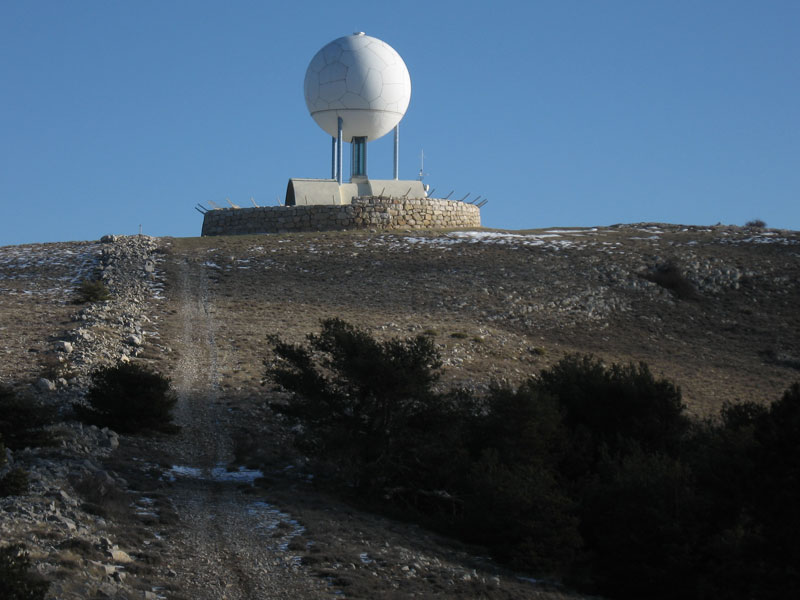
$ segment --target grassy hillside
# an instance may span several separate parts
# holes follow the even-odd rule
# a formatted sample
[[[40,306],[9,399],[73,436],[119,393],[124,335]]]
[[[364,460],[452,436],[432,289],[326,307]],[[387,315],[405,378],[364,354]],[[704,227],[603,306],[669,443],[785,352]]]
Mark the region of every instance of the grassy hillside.
[[[340,318],[383,340],[425,334],[443,359],[440,391],[459,386],[480,394],[498,381],[516,386],[574,353],[590,353],[608,363],[646,362],[654,375],[680,385],[689,415],[715,416],[726,401],[748,400],[763,404],[777,399],[800,375],[800,233],[752,228],[636,224],[597,228],[516,231],[337,232],[202,238],[129,238],[105,244],[82,242],[0,247],[0,383],[11,384],[23,394],[44,375],[58,385],[35,391],[65,417],[53,427],[58,447],[14,452],[15,465],[35,473],[29,493],[5,499],[0,525],[4,541],[28,544],[37,567],[64,598],[168,589],[177,597],[253,596],[260,590],[280,590],[284,597],[324,597],[336,590],[360,598],[438,594],[442,597],[541,598],[575,597],[567,592],[529,584],[482,557],[485,552],[355,509],[313,487],[307,460],[292,446],[293,432],[268,406],[288,396],[273,385],[262,385],[274,335],[299,344],[326,319]],[[171,378],[177,394],[178,435],[123,435],[78,425],[68,407],[85,393],[90,369],[123,360],[150,366]],[[108,302],[74,305],[79,283],[102,275],[112,294]],[[94,514],[99,501],[94,472],[113,482],[108,522]],[[134,557],[126,579],[112,577],[111,563],[117,543]],[[218,475],[245,466],[264,476],[261,487]],[[50,498],[57,498],[60,521],[52,521]],[[259,566],[268,545],[271,566]],[[224,527],[215,517],[226,514]]]
[[[518,382],[572,352],[589,352],[613,362],[646,361],[655,372],[680,384],[691,413],[713,414],[725,400],[748,399],[760,401],[777,397],[800,372],[800,311],[800,235],[792,233],[742,229],[646,225],[603,228],[517,232],[375,234],[371,233],[339,233],[171,239],[172,255],[205,264],[221,323],[220,340],[242,360],[241,371],[227,375],[229,386],[253,385],[261,375],[259,362],[266,334],[279,333],[294,341],[317,329],[321,318],[339,317],[385,335],[432,332],[445,357],[447,380],[482,386],[494,378]],[[666,264],[673,264],[692,292],[683,296],[652,281]]]

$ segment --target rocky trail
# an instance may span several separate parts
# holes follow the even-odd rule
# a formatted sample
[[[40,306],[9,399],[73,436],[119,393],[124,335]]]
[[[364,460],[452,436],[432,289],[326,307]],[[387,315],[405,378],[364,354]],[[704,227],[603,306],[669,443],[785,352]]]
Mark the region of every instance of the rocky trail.
[[[167,553],[181,592],[188,598],[244,600],[254,598],[322,598],[331,596],[322,580],[309,578],[299,567],[299,561],[288,550],[289,541],[302,529],[295,520],[266,502],[242,493],[240,485],[248,480],[247,473],[227,473],[224,468],[233,460],[230,417],[219,401],[220,358],[215,339],[215,313],[208,289],[205,270],[183,260],[176,292],[180,308],[177,317],[182,322],[179,339],[173,340],[180,357],[172,376],[178,399],[174,421],[183,428],[173,448],[175,465],[171,471],[175,482],[170,491],[170,498],[181,524],[170,541]]]

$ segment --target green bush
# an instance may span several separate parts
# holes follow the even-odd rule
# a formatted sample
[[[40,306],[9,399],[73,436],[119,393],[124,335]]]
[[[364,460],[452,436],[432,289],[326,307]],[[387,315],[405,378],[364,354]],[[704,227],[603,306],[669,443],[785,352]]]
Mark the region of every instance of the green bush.
[[[692,552],[692,530],[693,492],[690,472],[680,460],[657,452],[649,452],[634,448],[622,458],[606,456],[581,492],[581,530],[587,547],[591,552],[587,577],[592,587],[613,598],[685,598],[692,596],[694,581],[690,574],[695,557]]]
[[[7,600],[40,600],[44,598],[49,586],[49,584],[32,573],[29,558],[22,545],[11,545],[0,548],[0,598]]]
[[[561,575],[575,558],[583,542],[578,530],[577,507],[569,494],[558,468],[565,454],[567,437],[561,410],[553,397],[528,383],[515,390],[501,387],[493,387],[482,412],[470,416],[471,430],[467,443],[472,460],[467,478],[460,482],[461,494],[466,500],[464,518],[460,524],[462,537],[489,546],[496,556],[518,568],[549,576]]]
[[[550,575],[562,572],[580,546],[574,503],[567,496],[556,467],[563,450],[561,414],[552,398],[529,387],[515,391],[499,387],[483,402],[457,390],[436,394],[433,389],[442,361],[428,336],[381,342],[339,319],[324,321],[321,334],[308,336],[308,346],[290,345],[273,338],[275,359],[268,364],[267,377],[294,393],[288,405],[275,404],[272,408],[297,419],[303,426],[298,442],[332,477],[358,492],[359,497],[427,524],[489,547],[496,555],[514,565]]]
[[[765,228],[766,224],[763,220],[759,219],[755,219],[749,221],[745,223],[745,227],[756,228]]]
[[[646,365],[606,365],[591,356],[570,355],[517,388],[494,386],[484,398],[462,391],[434,392],[440,360],[428,337],[380,342],[340,320],[331,320],[303,346],[274,341],[275,360],[269,363],[267,376],[294,393],[289,403],[274,408],[299,420],[301,446],[337,481],[372,505],[481,545],[507,564],[538,576],[562,578],[582,591],[611,598],[774,599],[800,596],[800,485],[800,384],[793,384],[779,400],[766,407],[752,402],[724,405],[718,419],[702,421],[687,417],[678,386],[653,376]]]
[[[171,413],[177,399],[170,387],[170,380],[162,375],[136,363],[120,363],[114,366],[101,368],[91,373],[91,384],[86,398],[88,406],[78,404],[74,405],[77,415],[84,421],[101,427],[106,426],[120,432],[133,433],[145,430],[156,430],[164,432],[175,432],[175,426],[171,423],[172,417]]]
[[[800,514],[797,509],[800,504],[800,405],[800,383],[794,383],[784,394],[781,399],[771,404],[768,411],[757,419],[753,432],[754,439],[752,479],[750,483],[752,503],[749,511],[757,525],[754,532],[754,539],[757,543],[759,560],[755,562],[759,573],[764,576],[763,584],[769,584],[767,593],[771,598],[788,597],[794,594],[782,594],[781,588],[800,592],[800,541],[797,534],[800,530]]]
[[[17,467],[10,470],[0,481],[0,497],[14,496],[18,496],[27,492],[29,484],[28,473],[21,468]]]
[[[339,319],[323,321],[321,334],[308,336],[308,347],[289,344],[273,338],[274,361],[268,365],[267,377],[295,394],[289,405],[274,405],[274,409],[300,420],[306,428],[299,441],[306,452],[326,462],[338,478],[360,489],[385,490],[420,468],[421,454],[431,441],[429,435],[443,418],[443,406],[433,389],[441,362],[433,343],[428,336],[419,336],[405,341],[394,339],[384,342],[377,341],[368,334]]]
[[[48,445],[52,442],[52,437],[44,428],[55,421],[55,410],[32,399],[18,394],[12,388],[5,386],[0,386],[0,436],[8,447],[14,450],[29,447]]]
[[[590,356],[569,355],[549,369],[541,372],[535,388],[554,396],[563,411],[566,426],[572,431],[572,436],[587,437],[592,463],[598,458],[601,447],[605,447],[613,453],[623,452],[632,441],[646,450],[674,453],[688,429],[689,421],[684,412],[680,389],[667,380],[655,378],[645,363],[624,365],[613,364],[607,367],[600,360]]]
[[[77,289],[77,303],[99,302],[110,299],[110,292],[106,285],[100,279],[86,279],[81,282]]]

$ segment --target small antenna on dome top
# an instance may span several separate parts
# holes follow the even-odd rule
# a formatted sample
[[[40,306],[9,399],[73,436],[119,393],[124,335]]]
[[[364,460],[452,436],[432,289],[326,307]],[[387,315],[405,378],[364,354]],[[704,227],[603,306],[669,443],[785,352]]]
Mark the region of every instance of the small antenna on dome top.
[[[420,169],[418,175],[418,180],[421,181],[429,174],[424,172],[424,150],[425,149],[421,150],[421,154]]]

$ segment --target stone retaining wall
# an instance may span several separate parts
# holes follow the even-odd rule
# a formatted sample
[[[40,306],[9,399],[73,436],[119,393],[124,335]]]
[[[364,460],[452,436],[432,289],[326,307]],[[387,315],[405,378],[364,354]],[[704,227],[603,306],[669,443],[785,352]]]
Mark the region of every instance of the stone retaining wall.
[[[402,228],[464,228],[480,226],[480,210],[477,206],[463,202],[439,199],[401,199],[374,197],[354,198],[352,205],[285,206],[212,210],[205,213],[202,231],[203,236],[338,230],[375,228],[387,230]]]

